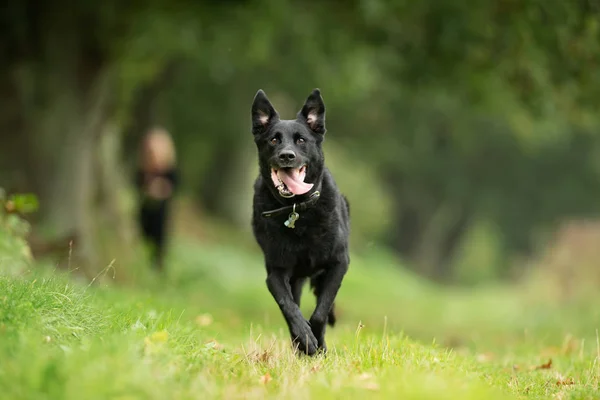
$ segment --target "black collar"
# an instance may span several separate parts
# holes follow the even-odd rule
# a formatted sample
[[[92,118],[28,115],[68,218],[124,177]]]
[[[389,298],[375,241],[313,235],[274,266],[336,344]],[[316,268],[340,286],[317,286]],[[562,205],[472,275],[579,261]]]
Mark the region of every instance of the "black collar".
[[[295,203],[292,205],[279,208],[263,212],[260,214],[264,217],[268,217],[275,216],[294,211],[298,212],[303,211],[315,205],[318,200],[320,196],[320,191],[315,191],[309,196],[308,200],[299,203]]]

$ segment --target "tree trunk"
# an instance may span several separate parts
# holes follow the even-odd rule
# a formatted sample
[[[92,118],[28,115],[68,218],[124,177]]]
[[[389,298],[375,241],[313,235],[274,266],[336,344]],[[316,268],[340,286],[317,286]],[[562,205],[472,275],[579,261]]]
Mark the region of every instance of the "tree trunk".
[[[112,97],[114,92],[113,79],[110,67],[94,49],[83,48],[78,36],[55,31],[46,34],[42,53],[27,59],[13,62],[7,69],[12,73],[7,79],[10,84],[1,86],[8,89],[15,105],[9,114],[3,114],[1,123],[3,144],[15,137],[12,146],[0,147],[1,157],[11,156],[9,166],[11,171],[25,171],[17,180],[19,189],[35,192],[40,199],[40,209],[34,220],[34,239],[54,241],[61,238],[76,238],[72,254],[75,259],[60,263],[82,268],[89,276],[108,263],[99,253],[98,222],[95,218],[98,209],[110,203],[106,200],[117,193],[114,189],[106,190],[103,201],[98,202],[98,189],[110,174],[101,174],[101,144],[107,132],[113,111]],[[64,253],[70,254],[69,243],[65,240]],[[114,241],[118,243],[120,234],[117,230]]]
[[[415,250],[415,259],[421,270],[429,277],[439,281],[447,281],[452,278],[452,273],[453,259],[456,251],[468,229],[469,218],[466,210],[459,206],[453,206],[449,204],[443,204],[435,209],[431,214],[427,225],[420,239],[418,247]]]
[[[403,193],[411,193],[410,189],[401,190],[397,188],[395,195],[396,199],[395,223],[391,225],[390,239],[388,243],[399,255],[407,260],[419,274],[440,281],[446,281],[452,278],[452,263],[456,252],[469,228],[471,212],[464,205],[456,206],[425,201],[425,196],[411,196]]]
[[[56,84],[62,89],[57,91],[42,106],[29,109],[26,115],[25,131],[21,133],[27,140],[27,146],[21,150],[23,154],[31,154],[26,159],[35,159],[36,165],[31,170],[30,182],[33,190],[38,194],[40,201],[39,227],[44,229],[44,233],[51,237],[76,237],[76,253],[78,261],[94,270],[99,260],[95,244],[95,234],[90,207],[93,203],[97,180],[94,162],[97,155],[98,142],[104,130],[110,114],[110,77],[108,72],[100,70],[93,74],[90,92],[82,94],[63,80],[59,79],[64,84]]]

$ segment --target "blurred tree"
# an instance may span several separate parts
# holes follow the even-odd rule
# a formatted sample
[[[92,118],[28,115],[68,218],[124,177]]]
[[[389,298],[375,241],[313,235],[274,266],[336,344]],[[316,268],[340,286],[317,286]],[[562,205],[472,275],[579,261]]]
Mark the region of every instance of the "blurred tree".
[[[600,56],[598,37],[598,6],[586,1],[557,5],[539,1],[521,3],[508,0],[476,4],[466,1],[420,2],[372,0],[359,3],[363,13],[357,13],[349,32],[357,33],[356,41],[366,40],[373,48],[382,78],[360,104],[365,121],[358,129],[354,120],[348,124],[348,133],[369,133],[350,138],[362,151],[369,148],[396,200],[395,223],[391,224],[391,244],[430,275],[447,278],[455,251],[474,216],[490,218],[499,226],[505,255],[532,250],[532,233],[543,227],[550,227],[557,219],[575,215],[598,213],[598,169],[591,164],[598,154],[598,142],[592,134],[599,125],[589,96],[600,88],[600,74],[591,66]]]
[[[165,104],[189,155],[186,170],[197,186],[200,200],[211,214],[236,222],[235,212],[246,200],[240,194],[240,166],[248,157],[239,133],[246,131],[247,102],[258,87],[289,94],[291,105],[303,96],[307,87],[320,86],[326,95],[330,124],[338,132],[328,139],[344,143],[377,171],[396,202],[388,242],[426,274],[443,279],[452,275],[452,260],[475,219],[490,218],[503,235],[499,238],[507,256],[514,252],[531,252],[533,232],[573,213],[594,213],[598,209],[590,200],[597,195],[598,185],[591,184],[599,171],[591,163],[598,151],[593,135],[572,133],[594,132],[598,122],[588,96],[600,82],[593,65],[600,53],[597,41],[580,48],[595,38],[598,11],[586,1],[553,7],[539,0],[521,4],[508,0],[476,4],[466,1],[423,2],[367,0],[353,3],[323,2],[308,9],[295,2],[259,1],[225,9],[201,55],[190,60],[190,72],[179,75]],[[551,167],[566,168],[558,160],[569,163],[569,175],[557,175]],[[578,59],[564,68],[560,59]],[[549,186],[536,186],[549,178],[555,183]],[[196,103],[204,112],[185,106]],[[580,156],[569,159],[576,146]],[[569,186],[573,195],[560,195]]]
[[[92,203],[94,150],[110,116],[113,103],[110,94],[113,89],[109,56],[104,40],[109,35],[117,35],[123,27],[110,18],[111,4],[106,4],[105,15],[87,4],[76,7],[59,2],[51,3],[25,1],[9,3],[3,13],[2,56],[3,99],[10,109],[2,120],[3,152],[8,158],[12,153],[13,170],[22,171],[26,187],[38,193],[42,204],[42,217],[51,226],[57,235],[77,234],[83,231],[92,232],[88,205]],[[80,242],[86,252],[91,256],[91,242],[85,238]],[[106,18],[110,21],[106,23],[101,18]],[[69,8],[69,12],[59,11]]]
[[[111,156],[119,147],[121,132],[116,122],[117,106],[122,105],[123,96],[120,90],[120,57],[131,42],[132,21],[156,7],[155,3],[141,2],[80,2],[76,4],[58,0],[44,3],[33,1],[10,2],[2,12],[1,55],[1,93],[3,114],[0,119],[1,144],[2,159],[6,160],[7,167],[4,171],[17,171],[21,175],[12,177],[15,184],[36,192],[39,196],[41,205],[38,221],[51,236],[77,237],[76,244],[81,261],[89,265],[111,261],[101,259],[97,251],[99,227],[104,223],[105,211],[118,212],[112,219],[116,242],[123,229],[118,229],[125,220],[115,202],[122,183],[118,180],[120,159]],[[154,64],[162,62],[158,56]],[[11,176],[2,176],[5,181]]]
[[[455,258],[473,226],[482,219],[497,228],[500,251],[508,257],[515,252],[531,252],[537,232],[550,229],[563,217],[597,214],[599,159],[598,119],[594,101],[600,89],[599,4],[586,0],[563,2],[496,0],[490,2],[381,0],[302,2],[268,0],[191,3],[154,0],[150,2],[70,4],[57,0],[43,4],[31,0],[10,3],[1,17],[0,179],[39,193],[42,207],[40,219],[58,235],[75,231],[84,235],[91,250],[96,240],[89,215],[111,216],[111,221],[125,221],[126,210],[117,199],[126,183],[121,172],[124,160],[131,168],[138,137],[150,124],[163,124],[173,133],[180,149],[183,183],[209,213],[232,224],[246,224],[254,151],[249,131],[249,105],[256,90],[263,87],[277,102],[283,115],[293,116],[309,89],[320,86],[327,102],[329,127],[336,131],[326,138],[340,147],[344,160],[360,159],[377,177],[394,203],[384,240],[424,274],[442,279],[452,278]],[[106,161],[118,150],[125,156]],[[359,196],[353,201],[366,204]]]

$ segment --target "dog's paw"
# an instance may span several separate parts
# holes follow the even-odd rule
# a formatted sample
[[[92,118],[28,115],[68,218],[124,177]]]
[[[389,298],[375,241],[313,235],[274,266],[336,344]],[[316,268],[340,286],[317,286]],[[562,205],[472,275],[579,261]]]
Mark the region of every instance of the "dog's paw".
[[[299,352],[306,354],[310,356],[314,355],[318,351],[319,343],[316,338],[312,331],[309,322],[304,320],[292,328],[291,334],[293,343],[296,347]]]
[[[322,321],[318,321],[312,318],[309,322],[312,332],[317,340],[318,351],[326,352],[327,350],[325,342],[326,323]]]
[[[324,338],[317,338],[318,344],[318,350],[317,348],[318,353],[320,353],[324,355],[327,353],[327,347]]]

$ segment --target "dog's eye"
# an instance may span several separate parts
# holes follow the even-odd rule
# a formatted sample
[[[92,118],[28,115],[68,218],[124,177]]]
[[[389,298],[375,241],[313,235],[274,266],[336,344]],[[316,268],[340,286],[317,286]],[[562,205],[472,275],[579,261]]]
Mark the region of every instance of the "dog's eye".
[[[277,137],[273,137],[270,141],[271,144],[274,145],[278,144],[279,139]]]
[[[299,137],[296,141],[297,144],[303,144],[305,143],[305,139],[300,137],[300,139]]]

